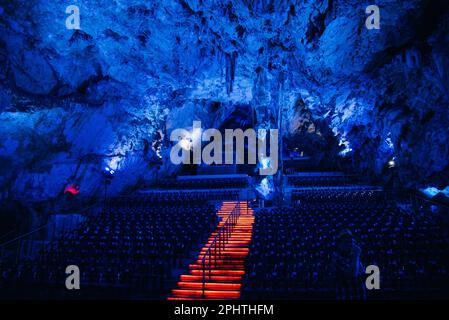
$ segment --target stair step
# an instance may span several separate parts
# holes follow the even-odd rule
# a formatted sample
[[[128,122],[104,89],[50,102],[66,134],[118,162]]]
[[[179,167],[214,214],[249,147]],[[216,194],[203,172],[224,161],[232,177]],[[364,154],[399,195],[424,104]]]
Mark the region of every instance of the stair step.
[[[222,247],[229,243],[238,243],[249,244],[251,241],[251,239],[239,239],[235,238],[233,239],[229,239],[226,241],[218,241],[218,238],[214,244],[214,239],[212,238],[213,239],[208,239],[208,242],[205,244],[210,245],[217,246],[217,248],[220,244]]]
[[[226,247],[229,245],[233,245],[248,246],[251,241],[252,240],[230,240],[221,245],[225,247]],[[215,248],[215,243],[214,245],[213,240],[209,240],[208,243],[205,244],[205,246]],[[218,241],[216,244],[216,245],[218,249],[219,244]]]
[[[181,275],[176,289],[171,290],[172,295],[168,300],[203,300],[236,299],[240,298],[241,282],[245,272],[245,261],[249,251],[249,245],[252,240],[253,225],[255,220],[253,210],[249,207],[247,202],[228,201],[223,203],[217,214],[220,219],[216,230],[211,233],[203,247],[200,250],[194,263],[189,264],[190,273],[187,275]],[[221,247],[217,247],[218,242],[214,243],[218,238],[220,228],[224,225],[230,215],[239,204],[240,214],[231,232],[225,235],[229,237],[225,242],[220,243]],[[206,269],[203,271],[203,262]],[[203,286],[203,280],[207,281]],[[212,270],[207,270],[208,266]]]
[[[248,230],[244,229],[246,230],[232,231],[232,236],[238,236],[240,237],[247,236],[251,237],[252,234]],[[217,232],[213,232],[212,231],[211,236],[215,236],[219,233]]]
[[[232,234],[232,236],[237,236],[241,237],[243,236],[247,236],[251,237],[252,235],[253,234],[249,231],[245,229],[243,230],[233,231]],[[218,233],[214,232],[209,236],[216,236],[217,234]],[[223,236],[226,233],[222,233]]]
[[[241,247],[245,247],[246,244],[246,248],[248,246],[249,242],[250,241],[246,242],[242,242],[240,241],[238,242],[233,241],[226,243],[226,247],[230,248]],[[209,245],[209,246],[206,247],[209,247],[210,246],[210,242],[205,245]]]
[[[207,257],[209,257],[209,253],[210,254],[212,258],[216,256],[214,255],[220,256],[224,258],[231,258],[235,259],[239,258],[241,259],[245,258],[248,254],[248,252],[238,251],[221,251],[217,249],[217,250],[212,249],[208,252],[206,251],[198,253],[198,259],[202,259],[206,253],[207,252]],[[234,248],[237,249],[239,248]]]
[[[209,264],[209,261],[213,262],[211,263],[214,264],[227,265],[240,264],[244,264],[245,262],[245,260],[239,259],[214,259],[213,255],[212,258],[213,259],[204,259],[206,266]],[[198,264],[202,264],[203,263],[203,259],[199,259],[194,263]]]
[[[253,221],[239,221],[234,227],[233,231],[248,231],[248,230],[251,226],[253,223]],[[217,225],[220,226],[224,224],[224,222],[221,222]],[[219,231],[214,231],[217,232]]]
[[[216,250],[218,252],[220,248],[222,253],[223,251],[236,252],[247,253],[250,251],[242,250],[240,249],[247,249],[248,247],[248,245],[244,246],[235,246],[238,244],[234,243],[228,243],[224,245],[224,248],[223,245],[221,245],[221,249],[217,244],[217,246],[209,244],[205,245],[202,249],[205,249],[201,251],[203,253],[208,251],[212,251]]]
[[[231,237],[232,237],[243,238],[241,237],[251,238],[252,236],[250,232],[244,231],[246,232],[232,232]],[[214,238],[218,235],[215,233],[214,233],[209,236],[210,238]],[[223,233],[218,236],[221,236],[223,237],[227,234]]]
[[[203,291],[201,290],[179,289],[174,289],[173,291],[172,289],[172,294],[176,297],[197,297],[214,298],[233,299],[237,299],[241,296],[239,291],[231,291],[209,290],[205,290],[203,296]]]
[[[212,248],[208,251],[202,251],[198,253],[198,259],[202,259],[204,257],[207,259],[212,258],[210,259],[215,259],[215,258],[223,260],[230,259],[241,259],[241,260],[245,259],[248,254],[248,252],[242,251],[237,251],[225,250],[217,248]],[[232,249],[240,249],[240,247],[236,247],[234,248],[229,248]]]
[[[223,254],[220,256],[217,251],[217,260],[241,260],[246,261],[246,254],[244,255],[237,254],[235,255],[223,255]],[[196,263],[202,262],[204,255],[199,255],[197,258]],[[214,255],[213,253],[210,260],[213,262],[215,262]],[[207,255],[207,259],[205,259],[206,264],[209,260],[209,255]]]
[[[214,269],[227,270],[232,269],[243,270],[245,269],[245,265],[243,264],[233,264],[232,266],[226,265],[216,265],[215,264]],[[202,271],[202,264],[189,264],[189,269],[201,269]],[[207,265],[206,266],[207,268]]]
[[[224,263],[218,264],[220,263],[215,264],[213,260],[211,263],[205,262],[205,265],[204,265],[206,269],[212,268],[213,269],[218,269],[222,270],[224,269],[231,270],[235,269],[240,270],[245,268],[245,264],[243,263]],[[198,262],[188,266],[192,269],[201,269],[203,268],[203,264]]]
[[[212,235],[207,238],[211,240],[212,240],[221,236],[222,241],[223,240],[230,239],[240,240],[238,239],[249,240],[253,238],[251,237],[253,236],[244,234],[240,235],[236,234],[228,235],[223,234],[221,235]]]
[[[191,297],[168,297],[167,300],[176,301],[203,301],[208,300],[206,301],[217,300],[222,300],[224,299],[216,298],[209,298]]]
[[[217,237],[216,242],[216,244],[222,244],[237,242],[242,242],[244,243],[251,242],[252,239],[249,237],[231,237],[226,240],[226,239],[219,240]],[[214,242],[215,238],[215,235],[214,237],[208,238],[208,244],[212,244]]]
[[[206,282],[204,285],[205,289],[208,290],[230,291],[234,291],[242,289],[241,288],[241,284],[235,283],[220,283]],[[203,282],[178,282],[178,287],[181,289],[197,289],[202,290],[203,286]]]
[[[207,276],[207,280],[210,281],[220,281],[225,282],[240,281],[242,280],[242,276],[226,276],[212,275],[211,277]],[[195,281],[202,281],[204,276],[200,275],[181,275],[180,277],[180,281],[184,282]]]
[[[249,252],[249,248],[234,248],[230,249],[225,247],[226,248],[222,249],[222,252],[236,252],[247,253]],[[201,250],[201,252],[205,252],[209,249],[204,247]],[[210,250],[212,251],[215,249],[213,248]],[[218,249],[217,250],[218,252]]]
[[[214,269],[216,270],[211,270],[210,273],[212,275],[239,275],[243,276],[245,273],[245,271],[243,270],[218,270]],[[198,269],[189,270],[192,275],[202,275],[203,273],[203,271]],[[206,272],[209,274],[209,271]]]

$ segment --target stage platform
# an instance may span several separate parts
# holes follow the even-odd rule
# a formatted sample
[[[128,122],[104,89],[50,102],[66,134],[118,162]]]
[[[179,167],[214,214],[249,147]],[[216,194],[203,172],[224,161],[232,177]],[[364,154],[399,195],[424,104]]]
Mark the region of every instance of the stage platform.
[[[317,186],[313,186],[309,187],[287,187],[286,190],[297,191],[308,191],[321,190],[340,191],[381,191],[385,190],[381,187],[377,186],[321,186],[323,187]]]
[[[178,176],[177,175],[176,180],[192,180],[211,179],[239,179],[246,178],[250,177],[246,174],[215,174],[213,175],[188,175]]]
[[[352,176],[350,175],[346,175],[345,173],[341,172],[335,172],[329,171],[331,172],[301,172],[285,175],[288,177],[343,177]]]
[[[217,193],[227,191],[232,191],[241,192],[241,188],[226,188],[221,189],[146,189],[137,191],[137,193],[145,194],[156,193],[165,193],[163,194],[172,193],[197,193],[202,192]]]

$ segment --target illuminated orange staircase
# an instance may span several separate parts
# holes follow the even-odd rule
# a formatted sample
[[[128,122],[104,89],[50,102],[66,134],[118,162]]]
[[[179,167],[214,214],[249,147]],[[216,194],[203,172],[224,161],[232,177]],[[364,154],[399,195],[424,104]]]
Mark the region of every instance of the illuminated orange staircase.
[[[247,201],[224,201],[217,214],[221,219],[215,232],[210,235],[207,242],[198,254],[196,261],[189,265],[190,274],[180,276],[180,280],[177,284],[177,288],[172,290],[169,300],[224,299],[236,299],[240,298],[241,281],[245,273],[245,260],[249,252],[249,246],[251,241],[254,218],[253,210],[248,207]],[[228,235],[229,236],[220,250],[213,246],[214,240],[233,210],[239,204],[240,213],[232,230]],[[205,278],[203,278],[203,258],[207,266],[212,266],[205,273]],[[202,280],[205,279],[204,286]]]

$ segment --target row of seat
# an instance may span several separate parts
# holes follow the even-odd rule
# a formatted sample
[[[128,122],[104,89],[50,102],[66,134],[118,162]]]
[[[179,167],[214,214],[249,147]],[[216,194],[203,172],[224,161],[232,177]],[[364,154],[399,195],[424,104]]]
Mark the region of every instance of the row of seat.
[[[248,187],[248,177],[233,177],[231,178],[215,178],[193,179],[169,179],[159,180],[157,187],[165,189],[217,189],[240,188],[244,188]]]
[[[40,284],[43,288],[50,284],[60,284],[62,289],[65,279],[65,268],[69,265],[77,265],[81,272],[81,281],[85,291],[97,287],[121,287],[134,290],[132,292],[152,292],[162,298],[168,289],[167,281],[176,280],[176,270],[186,266],[185,262],[218,224],[215,205],[177,202],[170,204],[165,202],[161,204],[148,203],[147,207],[140,203],[128,201],[125,206],[116,203],[100,214],[89,214],[85,221],[79,225],[76,231],[64,235],[56,241],[52,242],[43,249],[36,260],[20,260],[17,264],[1,266],[0,280],[4,283],[12,283],[25,285]]]
[[[217,201],[235,199],[238,197],[240,191],[237,188],[232,190],[216,190],[194,191],[185,190],[179,191],[168,191],[164,192],[150,191],[145,191],[127,196],[111,198],[108,201],[109,206],[141,206],[145,207],[155,205],[163,204],[182,203],[201,204],[210,201]]]
[[[374,190],[362,188],[317,188],[315,189],[303,189],[299,190],[295,189],[292,192],[292,200],[301,202],[314,203],[318,202],[319,203],[323,202],[332,203],[365,203],[374,203],[377,201],[383,201],[391,197],[385,192],[378,190]]]
[[[274,291],[285,298],[297,296],[301,293],[316,293],[333,295],[335,290],[335,266],[332,259],[336,249],[336,238],[343,229],[350,229],[362,250],[361,261],[364,266],[377,265],[380,269],[383,290],[396,292],[406,298],[406,292],[438,291],[449,287],[449,237],[446,229],[442,227],[437,218],[422,208],[416,211],[400,208],[389,197],[378,192],[354,192],[338,193],[323,190],[316,194],[309,194],[293,207],[286,207],[269,210],[263,209],[256,213],[256,222],[253,229],[253,238],[247,268],[248,272],[243,290],[246,298],[268,298]]]
[[[308,176],[302,175],[298,176],[292,175],[288,175],[288,181],[290,185],[298,187],[305,186],[311,186],[315,187],[320,186],[334,186],[355,185],[360,182],[358,178],[353,176],[337,175]]]

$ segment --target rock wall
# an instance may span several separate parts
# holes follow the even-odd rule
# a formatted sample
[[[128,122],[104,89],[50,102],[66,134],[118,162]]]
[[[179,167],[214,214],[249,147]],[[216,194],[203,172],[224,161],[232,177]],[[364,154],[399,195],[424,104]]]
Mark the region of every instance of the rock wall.
[[[112,168],[116,173],[108,192],[116,194],[154,177],[159,156],[166,157],[168,145],[159,153],[153,147],[155,142],[175,128],[192,126],[192,120],[201,120],[204,127],[219,127],[239,104],[248,104],[257,111],[257,124],[265,121],[275,124],[281,112],[287,134],[294,135],[298,105],[305,105],[313,119],[328,126],[358,169],[367,175],[385,176],[385,165],[394,158],[401,183],[408,186],[444,185],[448,181],[449,142],[447,109],[449,84],[449,21],[447,1],[411,0],[375,0],[381,11],[381,30],[366,30],[365,25],[367,3],[356,0],[255,0],[209,1],[187,0],[132,1],[86,0],[74,2],[80,9],[80,30],[67,30],[65,9],[71,1],[15,0],[0,5],[0,138],[0,192],[3,198],[34,202],[60,198],[69,184],[80,185],[80,197],[98,197],[103,193],[104,167]],[[159,175],[174,170],[168,164]]]

